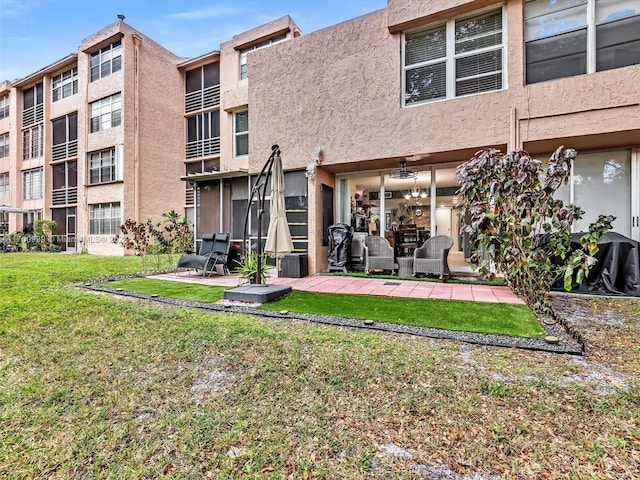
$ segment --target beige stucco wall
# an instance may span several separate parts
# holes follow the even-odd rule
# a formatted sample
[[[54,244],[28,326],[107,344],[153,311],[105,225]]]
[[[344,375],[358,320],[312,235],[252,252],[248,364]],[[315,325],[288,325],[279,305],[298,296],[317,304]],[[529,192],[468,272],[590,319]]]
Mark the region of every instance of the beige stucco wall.
[[[179,178],[185,173],[183,164],[185,134],[182,113],[184,109],[184,89],[183,78],[177,68],[178,58],[153,41],[143,37],[140,42],[138,56],[139,86],[137,90],[139,109],[138,123],[139,129],[139,138],[134,141],[134,160],[137,156],[140,165],[137,212],[140,221],[150,218],[157,221],[161,219],[160,215],[173,209],[180,213],[183,211],[185,184]]]
[[[272,143],[280,143],[285,169],[298,169],[313,161],[313,146],[321,146],[323,154],[316,176],[324,170],[333,173],[397,167],[397,160],[409,156],[420,156],[416,165],[469,158],[470,153],[487,145],[504,149],[525,146],[543,150],[545,139],[552,143],[562,140],[575,148],[639,145],[640,65],[526,86],[524,79],[524,54],[522,30],[522,1],[509,2],[507,8],[507,84],[504,90],[401,108],[401,33],[390,32],[389,25],[409,25],[413,18],[445,20],[440,10],[457,13],[485,7],[492,2],[455,0],[402,2],[390,0],[389,9],[375,12],[254,53],[249,91],[250,119],[250,173],[259,170],[260,153],[267,152]],[[325,256],[319,249],[310,253],[319,267]],[[310,245],[319,243],[319,232],[310,230]]]
[[[400,35],[387,32],[385,11],[379,11],[254,53],[254,74],[249,90],[251,133],[250,155],[267,151],[272,143],[280,143],[285,169],[302,168],[311,160],[314,146],[322,146],[322,168],[358,171],[360,162],[421,154],[434,154],[460,149],[460,134],[464,134],[464,147],[479,147],[489,144],[506,144],[509,136],[510,94],[509,90],[401,108]],[[254,171],[257,165],[250,165],[250,171]],[[311,52],[324,52],[320,56]]]
[[[11,183],[15,174],[12,168],[11,160],[13,157],[9,155],[0,159],[0,174],[5,173],[9,173],[9,195],[4,195],[0,193],[0,204],[11,205],[11,196],[12,190]],[[11,116],[0,119],[0,135],[11,133]],[[11,83],[7,81],[0,82],[0,98],[11,95],[10,94]],[[9,232],[16,230],[16,222],[15,215],[9,215]],[[12,149],[12,138],[9,138],[9,148]],[[10,96],[8,101],[11,101]]]
[[[493,5],[499,5],[504,2],[493,0],[388,0],[387,4],[388,20],[388,27],[390,31],[397,32],[425,24],[431,22],[438,21],[460,15]]]
[[[299,29],[293,20],[288,15],[234,36],[230,41],[222,43],[220,49],[220,79],[221,101],[220,123],[221,133],[221,171],[230,170],[247,169],[250,156],[234,157],[234,112],[247,110],[249,103],[249,84],[252,80],[252,69],[254,52],[248,53],[248,78],[240,80],[240,51],[271,37],[286,34],[289,39],[293,38],[299,34]]]
[[[155,222],[161,220],[161,214],[173,209],[181,213],[184,202],[184,183],[179,180],[183,172],[184,132],[184,87],[182,77],[177,67],[178,63],[183,60],[122,22],[116,22],[84,40],[79,49],[90,53],[122,36],[122,69],[94,82],[89,82],[89,55],[81,55],[79,59],[79,78],[87,79],[86,90],[81,95],[83,110],[78,116],[86,121],[79,121],[79,149],[83,152],[90,152],[123,144],[123,181],[104,185],[87,186],[82,197],[83,208],[78,208],[78,232],[88,239],[85,246],[90,253],[122,254],[122,248],[89,234],[89,205],[98,203],[121,202],[122,222],[128,219],[144,222],[149,217]],[[89,134],[89,103],[119,92],[122,94],[122,122],[120,126]],[[83,164],[81,182],[86,185],[88,181],[88,165],[86,156],[78,161]]]

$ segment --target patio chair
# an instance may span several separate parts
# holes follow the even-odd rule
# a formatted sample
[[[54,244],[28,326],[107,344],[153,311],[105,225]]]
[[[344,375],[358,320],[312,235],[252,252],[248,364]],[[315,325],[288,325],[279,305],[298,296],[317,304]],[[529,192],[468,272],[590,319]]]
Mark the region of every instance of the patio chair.
[[[225,275],[229,274],[229,270],[227,264],[230,245],[230,234],[228,233],[203,234],[200,249],[197,255],[183,255],[178,259],[177,269],[200,270],[202,271],[203,276],[208,276],[218,271],[217,266],[221,266],[222,274]]]
[[[453,239],[445,235],[437,235],[426,240],[422,246],[414,250],[414,260],[413,264],[414,274],[435,274],[439,275],[441,279],[449,278],[451,275],[448,263],[448,254],[453,245]]]
[[[212,259],[211,272],[218,273],[218,266],[222,272],[222,275],[231,275],[228,266],[228,259],[230,248],[230,233],[216,233],[214,237],[214,243],[211,257]]]
[[[358,270],[362,271],[365,267],[364,250],[364,240],[367,235],[365,232],[354,232],[351,245],[351,270]]]
[[[379,270],[394,272],[394,251],[387,239],[383,237],[375,235],[370,235],[365,238],[364,243],[365,273],[369,273],[374,270]]]

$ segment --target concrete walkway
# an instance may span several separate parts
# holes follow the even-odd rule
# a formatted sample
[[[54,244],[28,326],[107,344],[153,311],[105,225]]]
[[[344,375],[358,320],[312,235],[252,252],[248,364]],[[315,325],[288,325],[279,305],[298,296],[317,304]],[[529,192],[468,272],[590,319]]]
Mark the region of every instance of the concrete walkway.
[[[289,285],[295,290],[302,290],[323,293],[336,293],[374,295],[408,298],[459,300],[496,303],[525,304],[523,300],[516,296],[509,287],[424,281],[400,279],[387,279],[377,278],[373,275],[366,278],[344,276],[316,275],[302,278],[288,278],[272,276],[268,280],[268,284]],[[156,275],[152,278],[219,286],[234,287],[241,283],[242,279],[238,275],[204,277],[196,273],[181,272],[177,277],[174,273]]]

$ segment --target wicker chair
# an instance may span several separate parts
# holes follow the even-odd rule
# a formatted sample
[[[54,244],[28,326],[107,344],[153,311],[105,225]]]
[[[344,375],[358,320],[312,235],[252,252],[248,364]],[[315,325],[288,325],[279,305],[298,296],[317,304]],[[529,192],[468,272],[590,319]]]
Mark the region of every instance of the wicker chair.
[[[364,246],[364,241],[367,235],[365,232],[354,232],[351,245],[351,270],[357,270],[361,271],[365,269]]]
[[[365,273],[369,273],[374,270],[380,270],[389,271],[393,274],[394,268],[394,253],[393,249],[386,238],[375,235],[370,235],[365,238],[364,243]]]
[[[448,264],[448,254],[453,245],[453,238],[443,235],[437,235],[426,240],[423,245],[414,251],[414,263],[413,261],[414,274],[438,274],[442,280],[451,276]]]

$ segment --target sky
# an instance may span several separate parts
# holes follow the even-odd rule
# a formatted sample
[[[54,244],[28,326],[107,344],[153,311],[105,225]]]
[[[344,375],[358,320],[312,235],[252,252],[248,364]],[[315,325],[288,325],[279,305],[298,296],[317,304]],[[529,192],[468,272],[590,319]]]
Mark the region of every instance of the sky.
[[[219,48],[221,43],[231,40],[233,36],[288,14],[304,34],[387,7],[387,0],[151,0],[0,0],[0,82],[23,78],[77,51],[79,45],[84,38],[117,21],[117,14],[123,14],[127,24],[181,57],[196,57]]]

